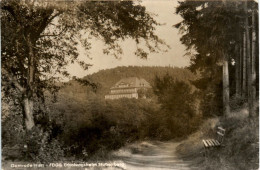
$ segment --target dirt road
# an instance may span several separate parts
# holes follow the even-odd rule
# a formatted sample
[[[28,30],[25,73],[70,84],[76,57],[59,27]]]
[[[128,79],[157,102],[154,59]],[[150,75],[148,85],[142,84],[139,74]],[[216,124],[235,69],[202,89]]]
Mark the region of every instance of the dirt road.
[[[176,153],[176,148],[179,143],[173,142],[139,142],[137,143],[131,144],[113,153],[113,154],[118,161],[122,161],[125,166],[121,169],[134,170],[192,170],[197,169],[194,167],[189,167],[191,162],[180,160],[182,159],[177,158]]]
[[[65,166],[66,162],[56,163],[58,165],[62,164],[62,166],[53,167],[47,165],[43,168],[12,168],[12,164],[17,165],[23,164],[24,165],[31,164],[33,163],[19,162],[5,162],[2,166],[2,170],[22,170],[27,169],[36,170],[40,169],[45,170],[193,170],[197,169],[193,167],[190,162],[179,159],[176,155],[176,148],[179,143],[173,142],[157,142],[147,141],[145,142],[138,142],[130,144],[112,153],[110,161],[94,162],[95,166],[87,166],[81,167],[69,166]],[[83,162],[89,165],[93,162]]]

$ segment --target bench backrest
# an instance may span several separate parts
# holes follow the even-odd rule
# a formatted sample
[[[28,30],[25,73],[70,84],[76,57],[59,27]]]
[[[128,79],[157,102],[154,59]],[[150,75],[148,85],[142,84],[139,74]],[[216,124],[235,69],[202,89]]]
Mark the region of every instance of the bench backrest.
[[[218,128],[217,126],[217,132],[218,140],[221,144],[223,141],[223,139],[225,135],[225,131],[226,131],[224,128],[219,126]]]

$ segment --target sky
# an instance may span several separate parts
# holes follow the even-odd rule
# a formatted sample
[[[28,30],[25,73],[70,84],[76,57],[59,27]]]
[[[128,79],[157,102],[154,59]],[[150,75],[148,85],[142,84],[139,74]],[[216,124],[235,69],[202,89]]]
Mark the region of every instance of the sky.
[[[136,45],[134,41],[129,39],[126,40],[120,44],[123,50],[123,53],[120,57],[120,59],[116,59],[113,55],[109,55],[103,54],[104,44],[101,40],[92,39],[92,48],[89,52],[90,54],[90,58],[86,57],[86,52],[80,48],[80,59],[84,61],[93,65],[87,70],[83,70],[80,66],[76,64],[72,64],[68,66],[67,71],[72,75],[80,78],[85,76],[99,71],[105,69],[114,68],[118,66],[169,66],[184,67],[189,65],[189,58],[186,56],[184,56],[185,52],[185,46],[181,44],[180,40],[179,40],[181,36],[176,28],[172,26],[182,20],[180,16],[175,14],[175,9],[178,5],[177,1],[173,0],[163,0],[165,1],[157,0],[150,1],[146,0],[141,2],[146,8],[148,12],[156,14],[155,19],[160,23],[164,24],[164,25],[156,27],[156,34],[168,44],[171,48],[166,52],[154,53],[150,53],[147,59],[142,59],[136,56],[134,53],[136,49]]]

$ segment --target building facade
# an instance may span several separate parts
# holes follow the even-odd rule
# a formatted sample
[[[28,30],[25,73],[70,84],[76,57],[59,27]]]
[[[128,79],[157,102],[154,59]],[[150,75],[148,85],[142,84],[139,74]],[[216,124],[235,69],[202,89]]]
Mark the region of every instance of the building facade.
[[[138,94],[138,90],[141,89],[147,89],[152,87],[150,85],[145,79],[141,78],[134,77],[130,77],[128,78],[124,78],[119,81],[113,86],[110,89],[110,90],[109,94],[105,95],[105,99],[112,99],[129,98],[134,98],[138,99],[139,98]]]

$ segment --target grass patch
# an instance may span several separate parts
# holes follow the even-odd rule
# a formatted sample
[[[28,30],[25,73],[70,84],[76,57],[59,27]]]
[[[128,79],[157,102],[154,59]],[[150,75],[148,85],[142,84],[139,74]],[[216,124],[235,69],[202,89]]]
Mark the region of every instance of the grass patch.
[[[226,118],[217,119],[219,118],[211,119],[205,121],[198,131],[190,136],[177,147],[177,151],[178,155],[184,159],[192,160],[194,164],[193,166],[199,167],[199,169],[212,170],[237,170],[254,169],[258,169],[259,163],[259,145],[258,141],[259,137],[259,128],[258,117],[254,119],[250,119],[244,116],[236,116],[232,117]],[[204,156],[205,149],[203,148],[202,139],[213,138],[216,133],[216,127],[220,125],[226,129],[226,134],[224,138],[223,145],[219,148],[212,148],[207,154],[206,159]],[[237,115],[244,114],[237,110]],[[241,111],[245,112],[242,108]]]

